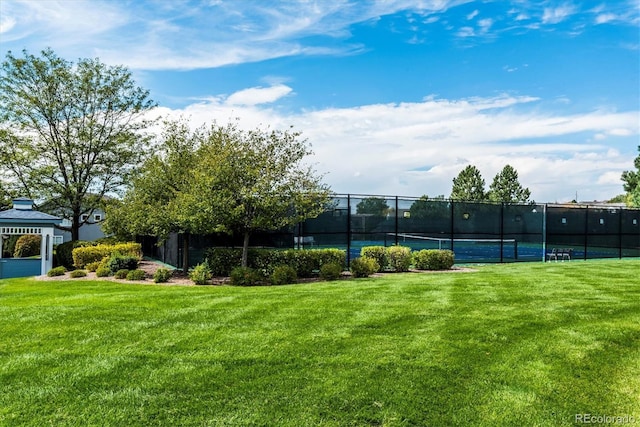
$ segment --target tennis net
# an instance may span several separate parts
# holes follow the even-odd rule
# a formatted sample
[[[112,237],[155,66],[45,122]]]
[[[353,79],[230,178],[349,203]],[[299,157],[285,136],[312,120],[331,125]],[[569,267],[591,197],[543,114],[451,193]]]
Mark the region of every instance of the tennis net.
[[[498,239],[476,238],[453,238],[435,237],[402,233],[388,233],[387,235],[397,240],[399,244],[410,247],[414,250],[429,249],[442,249],[455,251],[457,259],[497,259],[510,258],[517,259],[517,252],[518,244],[516,239]]]

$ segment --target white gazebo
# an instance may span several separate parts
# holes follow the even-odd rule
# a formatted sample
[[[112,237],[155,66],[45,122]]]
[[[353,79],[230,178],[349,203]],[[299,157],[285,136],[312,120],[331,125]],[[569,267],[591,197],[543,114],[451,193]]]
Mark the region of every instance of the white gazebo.
[[[26,198],[18,198],[13,200],[13,208],[5,211],[0,211],[0,279],[16,277],[22,277],[46,274],[53,267],[53,246],[54,226],[61,223],[62,219],[48,214],[33,210],[33,200]],[[2,258],[4,240],[11,235],[23,235],[26,234],[40,235],[42,239],[41,246],[40,258]]]

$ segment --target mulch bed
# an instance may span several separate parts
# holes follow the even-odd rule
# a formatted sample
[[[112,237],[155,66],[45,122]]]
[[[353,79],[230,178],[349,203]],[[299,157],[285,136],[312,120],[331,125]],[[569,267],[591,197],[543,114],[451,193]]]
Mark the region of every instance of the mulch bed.
[[[141,281],[134,281],[123,279],[116,279],[112,276],[108,277],[97,277],[94,272],[88,272],[86,277],[79,278],[85,280],[104,280],[125,283],[148,284],[156,284],[152,281],[156,269],[166,267],[162,264],[151,260],[142,260],[139,264],[139,269],[145,271],[146,279]],[[167,285],[196,286],[182,270],[174,270],[172,275],[168,282],[164,283],[158,283],[158,285]],[[411,273],[424,274],[462,273],[474,272],[478,270],[467,267],[458,267],[454,266],[449,270],[430,271],[418,270],[410,270]],[[51,281],[62,280],[75,280],[70,277],[70,271],[63,275],[51,277],[45,275],[36,277],[37,280]],[[228,285],[230,281],[229,277],[214,277],[211,281],[211,285]],[[320,278],[300,278],[297,283],[312,283],[322,281]],[[344,272],[341,277],[341,281],[351,279],[351,272]],[[380,277],[396,273],[390,272],[386,273],[384,272],[375,274],[370,277]]]

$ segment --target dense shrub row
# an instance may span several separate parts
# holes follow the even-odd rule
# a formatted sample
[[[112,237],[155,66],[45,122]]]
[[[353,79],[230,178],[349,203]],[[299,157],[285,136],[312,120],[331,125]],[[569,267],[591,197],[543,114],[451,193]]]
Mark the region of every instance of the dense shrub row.
[[[323,265],[331,263],[338,264],[343,270],[346,265],[346,251],[337,249],[308,249],[296,250],[292,249],[282,250],[252,249],[248,254],[248,266],[259,271],[265,277],[270,277],[278,266],[287,265],[294,269],[297,276],[303,278],[312,277],[318,274]],[[219,248],[213,248],[205,251],[205,262],[213,276],[230,276],[233,269],[241,265],[241,249]]]

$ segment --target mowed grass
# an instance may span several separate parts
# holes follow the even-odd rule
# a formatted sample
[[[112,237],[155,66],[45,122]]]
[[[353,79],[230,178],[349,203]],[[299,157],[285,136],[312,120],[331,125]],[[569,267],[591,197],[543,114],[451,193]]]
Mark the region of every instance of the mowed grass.
[[[356,280],[255,288],[158,286],[76,280],[44,282],[31,279],[0,280],[0,425],[113,426],[314,426],[525,426],[568,426],[576,424],[576,414],[634,417],[640,423],[640,260],[624,260],[479,266],[474,273],[419,274],[411,273]]]

